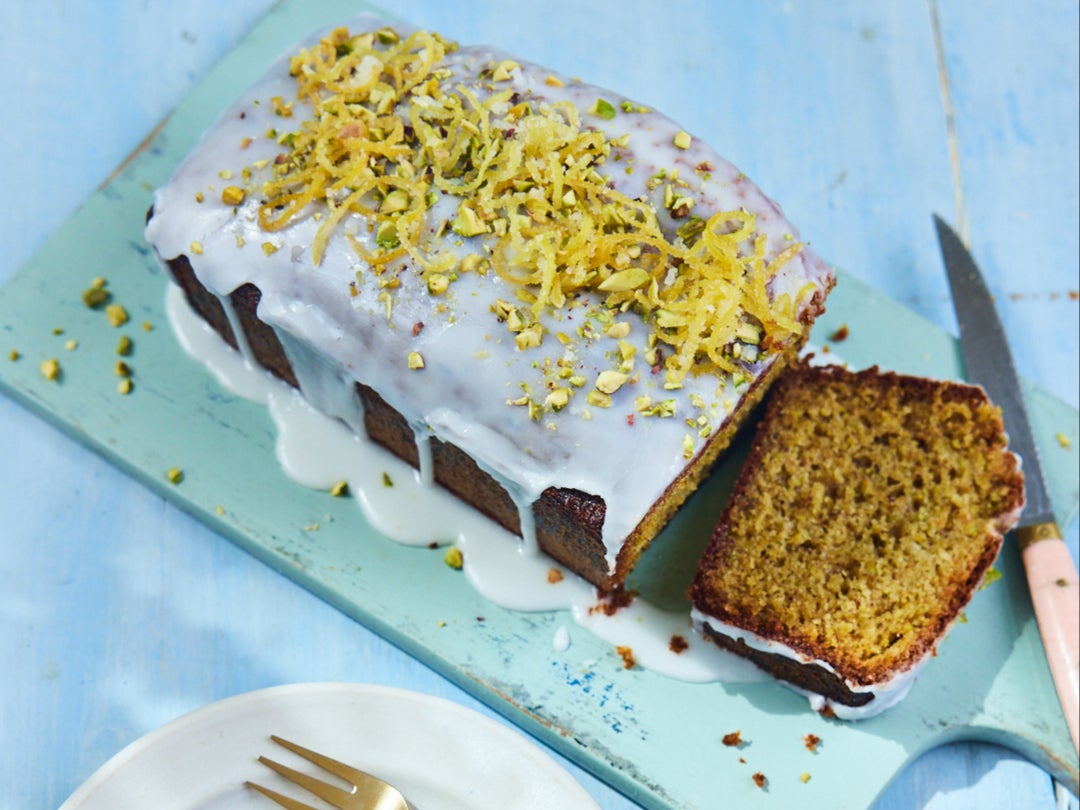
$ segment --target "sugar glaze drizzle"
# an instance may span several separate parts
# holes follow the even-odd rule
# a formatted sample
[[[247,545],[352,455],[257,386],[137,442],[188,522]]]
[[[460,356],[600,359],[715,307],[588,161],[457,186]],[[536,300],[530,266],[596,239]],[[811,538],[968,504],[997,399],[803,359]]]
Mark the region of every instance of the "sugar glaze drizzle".
[[[315,409],[305,398],[335,388],[308,371],[299,375],[304,395],[256,365],[231,347],[190,309],[181,290],[170,283],[165,301],[169,321],[183,349],[206,367],[223,387],[242,398],[267,406],[277,430],[275,453],[285,473],[302,486],[326,490],[343,479],[371,526],[390,541],[416,546],[450,540],[461,549],[465,559],[464,572],[473,587],[487,600],[506,609],[522,611],[567,611],[576,626],[613,645],[631,647],[637,666],[687,682],[751,683],[770,679],[750,663],[701,638],[694,632],[690,612],[663,611],[639,597],[610,616],[595,607],[601,602],[595,588],[430,481],[430,462],[420,473],[362,435],[362,413],[337,406],[335,418]],[[562,654],[573,645],[567,622],[560,625],[552,641],[553,654]],[[668,647],[673,636],[685,638],[688,648],[677,654]],[[547,576],[552,568],[560,569],[562,580],[551,584]],[[392,477],[394,487],[385,487],[383,473]],[[321,372],[333,379],[337,371],[326,367]],[[221,296],[222,304],[230,311],[228,297]],[[359,417],[359,432],[350,428]]]

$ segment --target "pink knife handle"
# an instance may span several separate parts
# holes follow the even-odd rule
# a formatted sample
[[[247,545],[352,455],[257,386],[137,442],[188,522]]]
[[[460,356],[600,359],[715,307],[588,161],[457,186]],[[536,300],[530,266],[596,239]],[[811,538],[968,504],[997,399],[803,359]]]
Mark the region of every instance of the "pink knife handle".
[[[1074,746],[1080,751],[1080,622],[1080,585],[1076,567],[1055,523],[1051,522],[1019,528],[1018,537],[1035,613],[1052,675]]]

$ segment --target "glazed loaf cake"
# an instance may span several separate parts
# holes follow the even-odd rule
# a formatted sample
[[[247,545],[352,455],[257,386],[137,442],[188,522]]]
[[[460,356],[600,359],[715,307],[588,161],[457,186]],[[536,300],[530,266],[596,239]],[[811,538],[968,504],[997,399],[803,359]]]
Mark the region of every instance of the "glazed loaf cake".
[[[830,269],[805,246],[776,206],[733,166],[668,119],[625,98],[485,47],[460,47],[433,34],[364,17],[315,39],[278,63],[222,115],[155,197],[146,237],[196,311],[232,345],[299,390],[317,409],[339,418],[602,589],[618,587],[647,545],[703,477],[771,383],[796,356],[835,279]]]
[[[721,646],[745,656],[809,697],[814,708],[845,718],[871,716],[897,703],[907,692],[917,672],[967,604],[998,554],[1004,533],[1016,524],[1023,504],[1023,481],[1017,457],[1008,450],[1001,416],[979,387],[867,370],[855,373],[839,367],[803,365],[786,376],[773,390],[747,460],[693,582],[692,595],[696,627]]]

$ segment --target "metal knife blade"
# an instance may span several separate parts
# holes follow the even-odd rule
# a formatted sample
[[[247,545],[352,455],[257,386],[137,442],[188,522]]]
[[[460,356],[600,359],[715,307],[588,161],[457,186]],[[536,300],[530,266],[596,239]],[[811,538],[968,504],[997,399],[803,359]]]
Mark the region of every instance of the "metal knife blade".
[[[938,215],[933,215],[960,329],[960,344],[968,379],[983,386],[992,402],[1001,407],[1011,449],[1023,459],[1026,501],[1017,534],[1036,616],[1050,668],[1074,746],[1080,751],[1080,583],[1075,565],[1055,521],[1019,381],[1009,347],[991,295],[974,260],[958,235]]]

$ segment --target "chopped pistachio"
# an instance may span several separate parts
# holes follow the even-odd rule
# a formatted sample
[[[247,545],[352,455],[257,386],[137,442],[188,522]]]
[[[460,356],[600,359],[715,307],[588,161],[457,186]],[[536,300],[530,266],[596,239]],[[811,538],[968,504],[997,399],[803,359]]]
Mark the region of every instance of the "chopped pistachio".
[[[58,379],[60,372],[60,366],[58,360],[55,358],[49,358],[41,363],[39,368],[43,376],[48,380],[54,380]]]
[[[91,280],[90,287],[92,289],[98,289],[96,290],[104,289],[107,285],[107,280],[103,277],[98,276]]]
[[[142,324],[143,331],[148,332],[153,331],[153,324],[148,321],[144,321]]]
[[[540,346],[542,342],[542,327],[540,323],[536,323],[523,329],[515,336],[515,342],[519,350],[523,350]]]
[[[201,255],[203,252],[203,246],[201,242],[196,240],[190,243],[189,248],[192,254],[197,255]]]
[[[627,379],[627,375],[620,372],[609,370],[605,370],[598,375],[595,388],[605,394],[612,394],[624,385]]]
[[[495,68],[492,74],[492,79],[497,82],[510,80],[511,76],[511,71],[521,67],[518,63],[512,60],[507,59],[499,63]]]
[[[74,339],[70,339],[65,342],[65,348],[67,351],[71,351],[75,350],[78,346],[78,341]]]
[[[243,189],[234,185],[230,185],[225,187],[222,191],[221,198],[223,203],[227,205],[234,206],[240,205],[245,200],[245,193]]]
[[[20,360],[21,355],[18,351],[13,349],[9,354],[9,360],[13,362]]]
[[[631,330],[630,322],[624,321],[619,321],[611,324],[605,331],[605,335],[610,338],[619,339],[627,337]]]
[[[474,209],[463,203],[459,208],[457,216],[451,224],[451,229],[460,236],[467,237],[471,237],[484,233],[488,231],[488,227],[478,216]]]
[[[459,548],[455,546],[450,546],[444,554],[444,562],[450,567],[456,570],[462,569],[464,560],[463,554]]]
[[[119,327],[126,323],[129,319],[128,314],[124,307],[118,304],[111,304],[106,307],[105,314],[110,324],[114,327]]]
[[[612,274],[598,285],[598,289],[607,292],[623,292],[637,289],[648,283],[651,278],[646,270],[636,267],[631,267]]]
[[[108,291],[103,288],[93,286],[82,293],[82,299],[85,305],[90,308],[95,308],[99,307],[107,301],[110,297]]]
[[[270,256],[277,252],[279,248],[273,243],[269,241],[267,241],[262,244],[263,251],[266,256]]]
[[[177,467],[171,467],[166,473],[166,477],[169,482],[173,484],[178,484],[182,482],[184,475],[182,471]]]
[[[348,493],[348,482],[344,480],[341,480],[332,485],[329,491],[330,495],[334,497],[342,497]]]
[[[116,351],[118,355],[125,356],[129,355],[131,352],[133,347],[133,343],[130,337],[126,335],[122,335],[119,340]]]
[[[114,367],[115,375],[126,378],[131,376],[131,369],[123,360],[118,360]]]
[[[389,214],[404,211],[408,209],[410,202],[409,194],[404,189],[392,189],[384,198],[380,207],[381,214]]]
[[[444,294],[448,288],[450,283],[449,279],[445,274],[439,273],[432,273],[427,280],[427,288],[430,294],[438,296]]]
[[[400,246],[400,240],[395,222],[387,220],[380,223],[376,232],[375,241],[378,246],[387,249],[392,249]]]
[[[673,141],[675,146],[681,149],[689,149],[692,143],[692,138],[686,131],[681,131],[676,134]]]
[[[611,103],[602,98],[598,98],[590,112],[595,115],[606,120],[611,120],[615,118],[616,114],[616,109]]]
[[[612,404],[612,399],[610,395],[598,390],[592,390],[587,396],[587,400],[588,404],[597,407],[609,408]]]
[[[568,388],[559,387],[552,390],[545,399],[545,404],[557,412],[567,405],[572,394],[572,390]]]
[[[413,351],[408,354],[407,360],[408,368],[412,370],[419,370],[425,368],[425,363],[423,357],[419,352]]]
[[[562,80],[557,77],[553,75],[548,75],[545,79],[545,83],[549,86],[560,88],[565,86],[565,84]]]
[[[683,438],[683,457],[688,459],[693,457],[694,451],[694,438],[689,434],[685,434]]]
[[[133,383],[130,378],[123,378],[118,382],[117,387],[118,392],[122,395],[128,395],[132,391]]]

